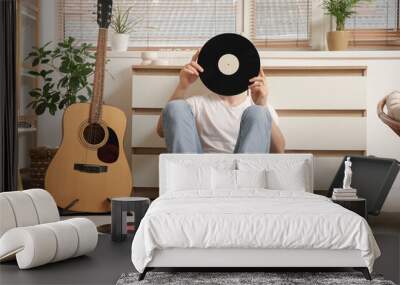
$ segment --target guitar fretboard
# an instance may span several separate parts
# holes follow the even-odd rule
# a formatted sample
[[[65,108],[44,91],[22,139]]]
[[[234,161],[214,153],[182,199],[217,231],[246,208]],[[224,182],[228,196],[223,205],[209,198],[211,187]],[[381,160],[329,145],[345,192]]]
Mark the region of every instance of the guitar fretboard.
[[[101,117],[102,102],[103,98],[104,82],[104,73],[106,56],[107,48],[107,29],[103,28],[99,29],[97,44],[95,71],[94,77],[93,96],[91,102],[90,114],[89,121],[91,123],[95,123],[99,121]]]

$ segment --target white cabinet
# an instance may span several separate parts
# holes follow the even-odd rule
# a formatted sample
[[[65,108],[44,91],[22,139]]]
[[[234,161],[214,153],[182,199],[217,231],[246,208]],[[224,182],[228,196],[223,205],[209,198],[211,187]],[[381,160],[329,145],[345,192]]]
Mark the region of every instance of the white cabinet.
[[[314,180],[315,190],[327,190],[344,155],[349,154],[365,154],[366,147],[366,68],[361,66],[330,67],[326,66],[300,66],[266,67],[270,97],[270,102],[275,108],[280,116],[280,126],[286,138],[288,152],[309,152],[314,154]],[[132,134],[131,139],[134,186],[143,189],[155,190],[158,186],[158,153],[165,151],[165,142],[156,133],[156,127],[159,114],[174,90],[178,81],[179,66],[156,67],[134,66],[132,78]],[[199,80],[189,90],[189,95],[202,94],[209,92]]]

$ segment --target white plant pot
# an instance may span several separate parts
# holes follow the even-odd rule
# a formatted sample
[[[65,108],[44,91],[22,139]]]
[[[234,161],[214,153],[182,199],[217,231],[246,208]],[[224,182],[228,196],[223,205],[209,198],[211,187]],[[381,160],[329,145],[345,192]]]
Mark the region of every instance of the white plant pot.
[[[145,51],[141,53],[142,63],[140,64],[145,65],[153,64],[151,63],[158,58],[158,53],[155,51]]]
[[[154,59],[156,60],[152,60],[151,64],[154,65],[167,65],[169,64],[168,60],[164,59]]]
[[[112,51],[123,52],[128,50],[129,38],[129,34],[124,34],[114,33],[112,36],[112,41],[111,43],[112,47]]]

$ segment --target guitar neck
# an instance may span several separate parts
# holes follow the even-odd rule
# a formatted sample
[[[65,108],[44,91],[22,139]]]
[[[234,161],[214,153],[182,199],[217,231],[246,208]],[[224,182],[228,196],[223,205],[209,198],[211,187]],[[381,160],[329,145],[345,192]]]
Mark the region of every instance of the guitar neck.
[[[89,121],[90,123],[94,123],[99,121],[101,117],[102,102],[103,98],[104,84],[104,80],[105,66],[107,47],[107,32],[108,30],[104,28],[100,28],[99,30],[97,44],[96,58],[94,78],[93,92],[93,96],[91,102],[90,114]]]

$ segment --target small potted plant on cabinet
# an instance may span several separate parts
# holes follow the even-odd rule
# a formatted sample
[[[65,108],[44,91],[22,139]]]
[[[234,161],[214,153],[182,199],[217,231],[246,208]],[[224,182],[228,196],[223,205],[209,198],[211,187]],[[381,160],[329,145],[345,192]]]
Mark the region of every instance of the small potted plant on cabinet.
[[[112,38],[111,44],[112,46],[112,50],[120,52],[127,51],[129,43],[129,34],[133,29],[136,25],[140,23],[142,19],[140,18],[132,18],[128,16],[130,16],[130,12],[133,7],[128,7],[125,11],[121,11],[120,7],[117,6],[113,14],[111,22],[111,26],[114,32]]]
[[[364,0],[323,0],[322,6],[326,12],[326,14],[332,16],[336,18],[336,31],[331,31],[327,33],[327,41],[329,50],[334,51],[346,50],[348,46],[348,43],[351,37],[351,32],[345,30],[345,20],[355,13],[354,9],[355,5]]]

